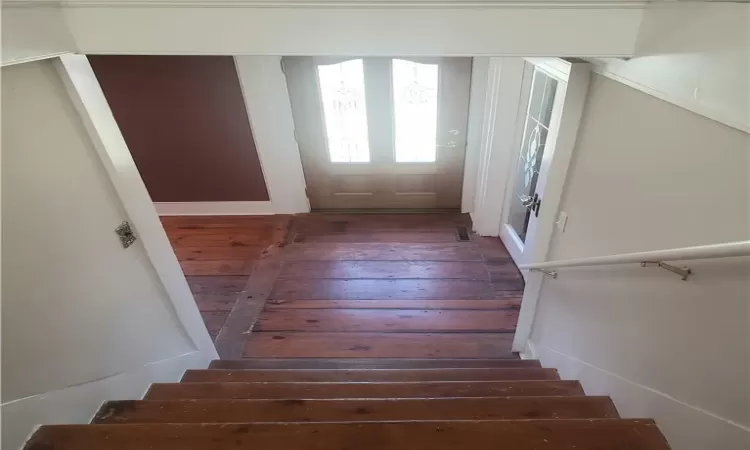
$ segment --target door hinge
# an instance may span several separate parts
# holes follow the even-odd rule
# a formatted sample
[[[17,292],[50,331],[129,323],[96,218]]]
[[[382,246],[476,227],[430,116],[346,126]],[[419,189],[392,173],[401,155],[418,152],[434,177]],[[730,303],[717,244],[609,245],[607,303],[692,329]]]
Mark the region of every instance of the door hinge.
[[[295,129],[293,129],[293,136],[296,143],[299,144],[299,140],[297,132],[295,127]]]
[[[309,199],[310,199],[309,191],[308,187],[305,187],[304,189],[306,197]]]
[[[286,70],[284,61],[283,57],[279,59],[280,63],[280,68],[283,74],[284,73],[286,76]]]

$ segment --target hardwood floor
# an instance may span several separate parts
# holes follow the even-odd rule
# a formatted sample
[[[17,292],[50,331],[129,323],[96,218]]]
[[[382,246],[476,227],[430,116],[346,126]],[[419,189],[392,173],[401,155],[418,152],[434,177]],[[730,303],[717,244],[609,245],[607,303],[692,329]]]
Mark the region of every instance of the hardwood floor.
[[[246,295],[248,279],[259,259],[281,245],[288,232],[291,216],[168,216],[161,219],[174,250],[185,274],[205,323],[213,339],[215,340],[239,298],[246,299]]]
[[[509,355],[523,287],[523,279],[499,239],[474,236],[468,241],[457,240],[457,227],[470,227],[468,215],[448,214],[316,214],[294,216],[242,217],[166,217],[162,220],[196,298],[197,303],[222,358],[260,357],[319,358],[489,358]]]

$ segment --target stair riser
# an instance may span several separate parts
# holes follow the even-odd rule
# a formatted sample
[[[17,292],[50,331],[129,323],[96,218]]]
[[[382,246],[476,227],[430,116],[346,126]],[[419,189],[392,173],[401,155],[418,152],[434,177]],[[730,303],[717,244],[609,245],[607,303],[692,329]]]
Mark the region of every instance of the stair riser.
[[[410,369],[433,368],[526,368],[541,367],[539,361],[535,360],[505,359],[349,359],[345,358],[335,359],[310,359],[300,358],[298,359],[257,359],[235,360],[216,360],[211,362],[209,369]]]
[[[149,424],[127,425],[75,425],[42,427],[28,443],[25,450],[207,450],[271,449],[324,450],[453,450],[460,448],[475,450],[496,450],[500,448],[517,450],[564,449],[589,450],[669,450],[669,446],[652,420],[598,419],[579,420],[549,420],[387,423],[269,424]]]
[[[557,370],[552,369],[528,368],[492,369],[414,369],[410,370],[392,369],[329,370],[188,370],[181,380],[191,382],[405,382],[428,381],[497,381],[520,380],[560,380]]]
[[[153,384],[144,399],[155,400],[184,399],[316,399],[373,398],[425,398],[470,397],[539,396],[558,396],[583,395],[583,391],[578,381],[507,381],[503,382],[472,382],[394,383],[229,383],[191,383]]]
[[[441,420],[554,419],[613,418],[619,417],[610,399],[605,397],[511,397],[505,398],[412,399],[357,400],[279,400],[275,401],[243,400],[112,401],[105,404],[96,416],[93,423],[121,424],[126,423],[212,423],[261,422],[339,422]]]

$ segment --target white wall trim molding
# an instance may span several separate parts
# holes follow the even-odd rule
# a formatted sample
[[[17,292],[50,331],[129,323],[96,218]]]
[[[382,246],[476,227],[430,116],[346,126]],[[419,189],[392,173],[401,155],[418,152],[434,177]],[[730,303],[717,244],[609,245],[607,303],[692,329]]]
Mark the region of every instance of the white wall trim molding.
[[[626,61],[621,60],[614,58],[589,58],[592,63],[592,70],[596,73],[626,85],[637,90],[712,120],[742,131],[746,133],[750,133],[750,123],[746,123],[733,117],[726,112],[686,98],[664,92],[642,84],[638,82],[613,72],[620,64],[626,64]]]
[[[72,53],[69,51],[62,51],[60,52],[55,52],[36,55],[2,62],[2,67],[8,66],[25,63],[33,62],[57,57]]]
[[[105,401],[115,399],[141,399],[152,383],[178,381],[187,369],[206,367],[214,355],[206,352],[197,351],[150,363],[138,368],[89,382],[71,386],[61,389],[11,401],[2,404],[4,432],[13,433],[17,430],[34,430],[35,426],[42,424],[87,424]],[[4,443],[10,443],[9,448],[21,448],[29,436],[17,434],[10,438],[3,436]]]
[[[477,169],[474,205],[472,216],[474,231],[483,236],[498,236],[509,169],[512,158],[513,144],[515,140],[516,120],[521,96],[524,68],[524,59],[510,57],[508,58],[490,58],[489,62],[485,102]]]
[[[262,8],[385,8],[413,9],[442,7],[447,8],[512,8],[579,9],[583,8],[610,9],[644,9],[649,5],[649,1],[625,0],[538,0],[524,1],[502,0],[475,0],[471,1],[449,0],[412,0],[408,1],[388,0],[241,0],[131,0],[124,4],[122,0],[30,0],[7,0],[2,3],[4,7],[24,8],[61,6],[66,8],[85,7],[128,7],[132,8],[167,7],[173,8],[198,7],[223,8],[227,7]]]
[[[235,206],[240,210],[255,211],[243,214],[271,214],[276,213],[293,214],[310,212],[310,205],[305,192],[306,184],[298,145],[295,138],[295,128],[285,74],[281,71],[281,56],[235,56],[234,60],[264,177],[272,205],[262,205],[263,202],[230,202],[221,202],[228,211]],[[234,214],[230,212],[218,212],[218,214]]]
[[[154,205],[159,216],[205,215],[272,215],[278,212],[272,201],[234,201],[232,202],[156,202]]]
[[[79,52],[86,54],[117,54],[288,55],[307,56],[323,54],[333,56],[494,56],[508,55],[529,56],[630,56],[634,53],[643,10],[639,8],[490,8],[448,7],[442,6],[403,8],[390,4],[382,7],[340,6],[333,8],[291,7],[286,8],[229,6],[221,8],[200,6],[186,8],[113,6],[109,7],[80,6],[63,8],[65,17]],[[278,29],[293,30],[280,37]],[[532,30],[527,23],[535,23]]]
[[[3,66],[40,60],[47,59],[77,50],[73,37],[69,31],[62,8],[52,5],[42,8],[8,8],[5,2],[2,2],[2,43],[1,60]]]
[[[750,427],[682,401],[668,394],[630,380],[572,356],[544,346],[531,344],[529,348],[533,350],[544,367],[553,367],[557,369],[562,379],[579,379],[587,395],[610,395],[623,418],[638,418],[649,417],[655,419],[660,429],[674,448],[705,448],[740,449],[745,447],[750,437]]]
[[[219,357],[196,305],[193,296],[141,177],[90,64],[85,55],[65,55],[55,61],[58,72],[111,181],[158,277],[170,300],[174,314],[193,343],[195,348],[213,357]]]
[[[468,0],[194,0],[29,0],[4,0],[3,5],[3,60],[64,51],[92,54],[272,55],[449,56],[575,56],[579,57],[632,56],[636,50],[639,30],[647,2],[608,0]],[[294,30],[278,39],[278,29]],[[528,22],[537,25],[530,30]]]
[[[470,213],[474,211],[475,194],[477,183],[479,160],[481,153],[483,123],[484,119],[484,110],[488,86],[489,58],[485,57],[473,57],[472,65],[466,146],[462,192],[461,210],[465,213]]]

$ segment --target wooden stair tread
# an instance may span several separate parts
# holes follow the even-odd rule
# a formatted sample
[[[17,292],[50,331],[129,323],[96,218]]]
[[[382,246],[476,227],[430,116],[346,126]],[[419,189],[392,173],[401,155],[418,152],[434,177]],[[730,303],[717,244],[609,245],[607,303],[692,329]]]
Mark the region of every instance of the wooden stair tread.
[[[579,381],[554,381],[496,381],[448,382],[335,383],[248,382],[154,383],[143,398],[150,400],[185,399],[240,399],[245,398],[268,399],[311,399],[334,398],[416,398],[439,397],[486,397],[509,396],[555,396],[584,395]]]
[[[606,419],[573,419],[569,420],[535,420],[371,423],[288,423],[261,424],[243,423],[221,424],[143,424],[121,425],[54,425],[41,427],[27,444],[24,450],[142,450],[147,448],[162,450],[232,450],[249,448],[311,450],[344,450],[348,449],[367,450],[452,450],[469,447],[473,450],[495,450],[502,449],[525,450],[553,449],[598,450],[669,450],[669,446],[652,420]]]
[[[420,332],[290,331],[260,332],[254,329],[245,342],[241,357],[271,358],[276,357],[289,358],[308,357],[333,358],[464,358],[504,357],[512,349],[513,333],[507,332],[482,332],[438,333]]]
[[[433,299],[385,300],[366,299],[348,300],[328,300],[324,299],[312,300],[293,300],[275,299],[267,301],[265,310],[306,309],[390,309],[407,310],[411,309],[446,310],[490,310],[519,309],[521,301],[521,295],[504,298],[494,299],[475,299],[469,300]]]
[[[105,403],[95,417],[92,423],[205,423],[266,422],[326,422],[373,421],[530,419],[615,418],[619,417],[610,397],[500,397],[478,398],[388,399],[343,399],[293,400],[174,400],[112,401]]]
[[[458,333],[463,332],[514,332],[518,318],[518,309],[490,310],[379,309],[300,309],[264,310],[253,327],[253,331],[283,332],[294,331],[319,332],[324,331],[347,332],[396,332],[407,333],[420,332],[429,333],[452,332]]]
[[[211,369],[205,370],[187,370],[181,381],[196,382],[384,382],[407,381],[496,381],[519,380],[560,380],[559,375],[555,369],[532,368],[454,368],[446,369],[318,369],[236,370]]]
[[[511,354],[505,358],[483,359],[446,359],[373,358],[252,358],[237,360],[215,360],[210,363],[209,369],[382,369],[393,368],[408,369],[431,368],[484,368],[499,367],[503,368],[522,367],[542,367],[538,360],[522,360]]]

